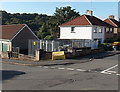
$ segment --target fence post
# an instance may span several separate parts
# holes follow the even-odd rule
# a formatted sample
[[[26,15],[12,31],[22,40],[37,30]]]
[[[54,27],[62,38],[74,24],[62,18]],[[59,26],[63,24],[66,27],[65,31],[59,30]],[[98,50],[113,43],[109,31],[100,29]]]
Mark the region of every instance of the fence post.
[[[46,51],[48,51],[48,41],[46,39]]]
[[[40,51],[38,50],[35,51],[36,60],[39,61],[40,59]]]
[[[54,51],[54,40],[52,40],[52,51]]]
[[[42,49],[42,40],[40,40],[40,49]]]

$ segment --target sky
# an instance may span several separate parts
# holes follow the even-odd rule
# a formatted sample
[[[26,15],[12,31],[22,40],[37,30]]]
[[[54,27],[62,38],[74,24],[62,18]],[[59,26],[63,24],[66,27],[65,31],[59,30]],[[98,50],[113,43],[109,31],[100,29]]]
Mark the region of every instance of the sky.
[[[80,13],[80,15],[85,14],[86,10],[91,10],[93,11],[93,15],[104,20],[105,19],[110,15],[115,15],[115,18],[118,19],[118,2],[97,2],[91,1],[89,2],[0,2],[0,10],[4,10],[8,12],[9,13],[37,13],[41,14],[42,12],[42,14],[53,15],[55,12],[56,7],[61,8],[59,7],[71,6],[73,10],[74,8],[75,10],[75,11]]]

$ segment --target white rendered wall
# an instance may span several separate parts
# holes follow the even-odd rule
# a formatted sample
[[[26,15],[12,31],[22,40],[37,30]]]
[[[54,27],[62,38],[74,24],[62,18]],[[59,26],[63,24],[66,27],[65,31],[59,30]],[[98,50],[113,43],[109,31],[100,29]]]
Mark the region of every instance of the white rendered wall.
[[[60,27],[60,39],[92,39],[92,27],[75,27],[75,32],[73,33],[71,33],[71,27]]]
[[[73,33],[71,33],[71,27],[60,27],[60,39],[88,39],[85,41],[87,41],[86,45],[85,43],[86,47],[92,47],[90,48],[94,49],[98,47],[98,40],[101,40],[101,43],[103,43],[103,42],[105,38],[104,39],[105,35],[104,37],[105,32],[105,28],[104,27],[100,27],[102,28],[102,33],[100,33],[98,28],[101,26],[94,26],[90,27],[75,27],[75,32]],[[98,32],[94,33],[94,28],[97,27],[97,31]],[[97,40],[93,40],[96,39],[97,39]]]

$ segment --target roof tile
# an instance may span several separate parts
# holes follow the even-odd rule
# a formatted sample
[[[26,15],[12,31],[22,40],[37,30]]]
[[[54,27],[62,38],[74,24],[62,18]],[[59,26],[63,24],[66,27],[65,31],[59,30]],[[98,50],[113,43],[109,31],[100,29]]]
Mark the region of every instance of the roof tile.
[[[120,22],[114,19],[109,19],[109,18],[105,20],[104,21],[111,25],[115,27],[120,27]]]
[[[2,27],[2,30],[0,30],[1,32],[0,33],[2,33],[2,37],[0,37],[0,39],[7,39],[11,40],[21,29],[26,25],[24,24],[14,24],[12,25],[1,25],[0,27]]]
[[[77,25],[75,26],[84,25],[91,25],[85,17],[83,14],[82,16],[80,16],[72,20],[65,23],[59,26],[72,26],[73,24],[73,26]]]
[[[109,24],[94,16],[87,15],[83,15],[81,16],[80,16],[76,18],[61,25],[59,26],[82,26],[91,25],[102,26],[113,27],[113,26]]]

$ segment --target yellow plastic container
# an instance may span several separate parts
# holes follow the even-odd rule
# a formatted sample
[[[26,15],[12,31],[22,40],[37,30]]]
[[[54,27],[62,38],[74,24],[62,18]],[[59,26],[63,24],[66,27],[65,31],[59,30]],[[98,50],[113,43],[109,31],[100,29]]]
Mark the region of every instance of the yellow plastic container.
[[[58,52],[52,52],[52,60],[54,60],[58,59],[56,60],[61,59],[59,60],[63,59],[67,59],[65,57],[65,55],[64,51],[60,51]]]

